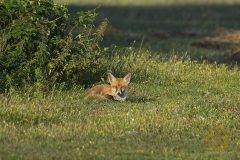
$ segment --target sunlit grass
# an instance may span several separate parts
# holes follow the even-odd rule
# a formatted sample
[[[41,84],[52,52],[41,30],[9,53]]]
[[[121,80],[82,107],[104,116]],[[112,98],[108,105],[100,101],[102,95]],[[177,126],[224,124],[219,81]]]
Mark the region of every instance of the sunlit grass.
[[[50,158],[67,159],[72,158],[89,159],[122,159],[126,158],[135,159],[183,158],[224,158],[239,159],[239,129],[239,107],[240,103],[239,94],[240,88],[238,84],[240,73],[236,67],[230,68],[225,65],[199,63],[189,60],[187,56],[180,59],[174,56],[167,60],[163,60],[159,57],[151,56],[149,52],[145,52],[130,50],[125,55],[121,55],[121,59],[127,63],[121,63],[116,55],[109,60],[108,64],[117,73],[122,74],[129,71],[133,73],[132,82],[129,87],[127,102],[101,101],[103,102],[84,100],[84,89],[76,88],[70,91],[56,91],[41,98],[32,99],[23,95],[14,92],[9,95],[1,95],[0,114],[1,123],[0,138],[0,157],[12,159],[19,157],[26,159],[46,159]],[[220,151],[209,147],[205,140],[208,132],[216,126],[221,126],[229,132],[231,142]],[[134,62],[139,64],[135,66]]]

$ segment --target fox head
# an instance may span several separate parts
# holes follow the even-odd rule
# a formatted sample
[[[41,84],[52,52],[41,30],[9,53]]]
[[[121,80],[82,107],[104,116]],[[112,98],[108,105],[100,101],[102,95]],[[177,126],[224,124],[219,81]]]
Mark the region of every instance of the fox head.
[[[131,75],[130,73],[128,74],[123,78],[116,78],[110,73],[109,72],[108,77],[109,81],[111,86],[114,100],[123,101],[126,99],[126,89],[129,83],[130,83]]]

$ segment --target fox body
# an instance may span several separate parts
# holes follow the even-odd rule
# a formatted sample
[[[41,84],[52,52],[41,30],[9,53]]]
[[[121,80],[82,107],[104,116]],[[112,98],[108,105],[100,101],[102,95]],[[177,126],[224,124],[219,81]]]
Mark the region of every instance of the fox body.
[[[102,100],[113,99],[119,101],[125,101],[126,99],[126,90],[129,83],[130,83],[131,75],[130,73],[128,74],[123,78],[115,78],[110,72],[108,75],[108,80],[109,78],[110,85],[105,84],[99,85],[96,86],[92,88],[87,92],[86,99],[93,99]]]

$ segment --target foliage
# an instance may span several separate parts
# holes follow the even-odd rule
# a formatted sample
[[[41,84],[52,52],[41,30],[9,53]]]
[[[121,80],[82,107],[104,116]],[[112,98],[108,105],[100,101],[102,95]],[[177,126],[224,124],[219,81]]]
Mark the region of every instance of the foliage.
[[[67,9],[64,5],[60,5],[54,4],[52,0],[2,0],[0,6],[1,17],[0,18],[1,22],[0,41],[0,85],[2,91],[7,91],[11,88],[24,88],[27,90],[37,90],[44,91],[55,85],[60,86],[58,85],[72,86],[77,84],[86,85],[98,78],[97,74],[101,74],[101,72],[96,73],[96,69],[98,68],[98,60],[101,56],[99,51],[98,44],[103,34],[107,21],[104,21],[97,31],[94,32],[94,27],[93,23],[96,16],[95,10],[84,12],[78,12],[76,16],[70,16]]]

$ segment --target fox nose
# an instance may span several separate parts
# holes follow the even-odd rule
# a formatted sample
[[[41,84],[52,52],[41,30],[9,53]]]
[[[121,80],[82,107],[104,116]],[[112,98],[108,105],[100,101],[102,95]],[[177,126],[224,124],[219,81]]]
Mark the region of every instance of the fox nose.
[[[118,92],[117,95],[120,96],[121,96],[121,92]]]

